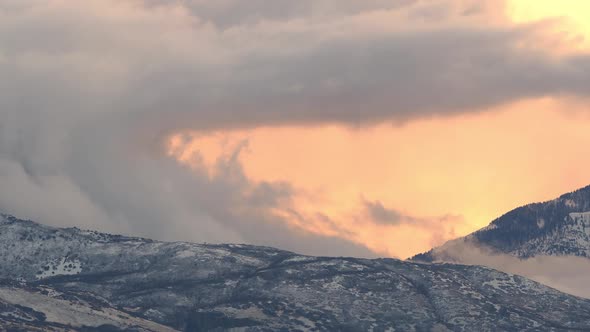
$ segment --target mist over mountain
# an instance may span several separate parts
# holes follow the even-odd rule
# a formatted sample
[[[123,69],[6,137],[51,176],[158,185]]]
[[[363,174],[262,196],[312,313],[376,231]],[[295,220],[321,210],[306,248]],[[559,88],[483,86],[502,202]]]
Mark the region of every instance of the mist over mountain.
[[[575,295],[590,297],[590,289],[587,285],[586,277],[590,271],[590,185],[546,202],[529,204],[515,209],[492,221],[488,226],[464,237],[450,241],[427,252],[414,256],[409,260],[427,262],[452,262],[466,264],[486,265],[507,272],[524,275]]]
[[[466,244],[485,248],[494,253],[505,254],[525,259],[537,256],[569,256],[590,257],[590,185],[546,202],[529,204],[515,209],[494,220],[487,226],[465,237],[450,241],[440,247],[435,248],[425,253],[414,256],[412,260],[431,261],[439,259],[452,260],[457,247]]]

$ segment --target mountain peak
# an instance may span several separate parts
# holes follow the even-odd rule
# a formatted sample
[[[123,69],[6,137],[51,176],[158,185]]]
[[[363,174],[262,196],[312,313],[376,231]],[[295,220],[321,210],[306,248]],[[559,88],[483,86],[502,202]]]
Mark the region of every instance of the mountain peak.
[[[496,253],[508,254],[520,258],[527,258],[537,256],[573,256],[590,257],[590,185],[562,195],[555,199],[545,202],[528,204],[510,211],[492,221],[489,225],[466,236],[449,242],[424,254],[417,255],[410,260],[424,260],[429,261],[436,260],[436,256],[451,259],[453,255],[448,249],[452,247],[454,251],[464,243],[481,247]]]

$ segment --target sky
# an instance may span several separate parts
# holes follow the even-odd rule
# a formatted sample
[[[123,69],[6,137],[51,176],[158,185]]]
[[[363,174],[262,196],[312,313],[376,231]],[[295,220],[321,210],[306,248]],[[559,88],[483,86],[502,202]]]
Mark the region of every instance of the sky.
[[[590,3],[584,0],[325,0],[277,1],[201,0],[3,0],[0,6],[0,211],[58,226],[74,226],[174,241],[247,243],[272,246],[312,255],[405,258],[481,228],[500,215],[525,203],[547,200],[590,183],[585,167],[590,161],[586,148],[590,142]]]

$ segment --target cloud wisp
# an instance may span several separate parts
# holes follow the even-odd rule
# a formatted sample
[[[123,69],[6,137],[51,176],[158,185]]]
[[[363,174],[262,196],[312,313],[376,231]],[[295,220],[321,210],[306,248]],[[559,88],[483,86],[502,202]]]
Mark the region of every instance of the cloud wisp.
[[[560,291],[581,297],[590,298],[590,290],[587,285],[586,277],[590,271],[590,262],[586,257],[566,256],[539,256],[526,259],[521,259],[509,255],[496,253],[488,248],[463,241],[447,247],[448,251],[445,252],[445,257],[441,257],[440,261],[449,261],[471,265],[480,265],[489,267],[509,273],[521,275],[554,288]]]

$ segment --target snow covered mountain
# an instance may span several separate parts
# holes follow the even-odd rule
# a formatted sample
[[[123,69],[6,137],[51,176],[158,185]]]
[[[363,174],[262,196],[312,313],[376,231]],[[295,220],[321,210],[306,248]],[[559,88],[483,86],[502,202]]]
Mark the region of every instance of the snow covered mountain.
[[[141,331],[166,331],[172,329],[190,331],[219,331],[234,328],[245,331],[449,331],[590,330],[590,300],[567,295],[523,277],[502,273],[485,267],[448,264],[424,264],[388,259],[329,258],[304,256],[271,248],[246,245],[202,245],[187,243],[169,243],[68,228],[54,228],[4,215],[0,217],[0,276],[4,281],[0,283],[0,330],[5,330],[106,331],[132,330]]]
[[[484,249],[497,254],[506,254],[525,259],[537,256],[576,256],[590,258],[590,185],[573,192],[565,194],[553,200],[541,203],[535,203],[520,207],[509,212],[491,222],[488,226],[465,237],[447,242],[442,246],[415,256],[412,260],[429,262],[438,260],[451,261],[462,261],[456,257],[459,252],[466,250],[472,246]]]

